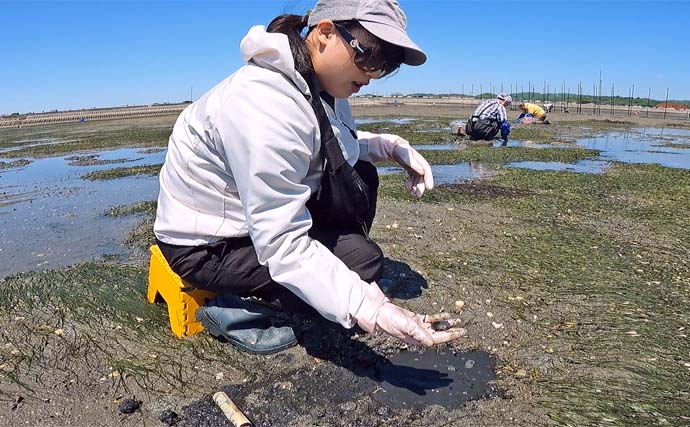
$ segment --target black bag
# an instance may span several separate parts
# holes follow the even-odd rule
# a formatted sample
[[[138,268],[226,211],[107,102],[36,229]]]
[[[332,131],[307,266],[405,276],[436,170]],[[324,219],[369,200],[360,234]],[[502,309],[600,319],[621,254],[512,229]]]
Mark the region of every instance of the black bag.
[[[493,140],[498,133],[500,126],[498,120],[486,117],[481,119],[481,115],[491,107],[491,103],[489,102],[479,111],[474,114],[470,117],[466,126],[466,133],[474,139],[481,140],[486,140],[488,141]]]
[[[352,166],[345,159],[337,139],[333,133],[330,122],[324,109],[319,95],[320,91],[313,73],[308,80],[311,96],[310,101],[318,119],[321,138],[320,154],[324,163],[324,169],[319,188],[306,204],[314,222],[317,226],[325,228],[341,228],[349,226],[362,227],[364,234],[368,236],[367,218],[370,210],[369,189],[366,183]]]
[[[493,140],[498,133],[500,128],[497,120],[486,118],[480,118],[474,115],[468,120],[466,127],[466,133],[472,138],[480,140]]]

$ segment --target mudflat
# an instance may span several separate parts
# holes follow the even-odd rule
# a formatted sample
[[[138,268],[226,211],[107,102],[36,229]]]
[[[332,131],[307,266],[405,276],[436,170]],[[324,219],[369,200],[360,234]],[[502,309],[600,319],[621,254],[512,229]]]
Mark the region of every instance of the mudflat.
[[[469,107],[404,105],[355,105],[356,117],[415,120],[399,122],[382,121],[366,124],[368,130],[400,133],[419,144],[458,144],[462,149],[423,152],[436,165],[471,162],[495,166],[497,172],[474,179],[443,184],[418,201],[405,194],[402,173],[381,176],[380,198],[372,235],[386,254],[385,291],[399,304],[421,313],[452,312],[462,319],[467,336],[453,343],[426,350],[406,346],[384,336],[358,334],[317,318],[298,318],[299,346],[271,356],[250,356],[204,333],[178,340],[170,332],[165,304],[147,304],[148,245],[153,241],[151,226],[155,210],[155,193],[138,202],[111,207],[113,225],[126,220],[136,224],[123,231],[126,253],[47,270],[11,272],[0,280],[0,425],[83,426],[161,425],[229,426],[210,396],[224,390],[256,426],[307,426],[690,425],[690,338],[690,261],[690,168],[612,161],[602,174],[506,167],[516,161],[572,162],[597,158],[598,151],[575,146],[574,141],[601,134],[626,133],[633,142],[644,128],[681,129],[679,139],[668,143],[687,150],[687,120],[551,113],[552,125],[514,125],[513,136],[526,144],[516,147],[496,147],[459,140],[442,129],[451,120],[469,116]],[[175,116],[0,130],[0,148],[14,148],[0,155],[10,162],[124,147],[165,147]],[[490,366],[494,376],[488,391],[467,402],[401,406],[380,397],[387,390],[377,366],[410,353],[424,353],[439,355],[481,354],[493,363],[461,365],[470,370]],[[142,173],[155,181],[156,166],[136,172],[113,163],[94,179],[123,180],[129,173]],[[0,222],[9,221],[13,206],[40,206],[41,198],[34,194],[1,207]],[[23,165],[0,169],[0,187],[7,173],[21,174]],[[422,402],[435,388],[422,386],[416,395]],[[2,187],[5,199],[12,196],[12,188]],[[0,256],[12,249],[12,243],[5,243]]]

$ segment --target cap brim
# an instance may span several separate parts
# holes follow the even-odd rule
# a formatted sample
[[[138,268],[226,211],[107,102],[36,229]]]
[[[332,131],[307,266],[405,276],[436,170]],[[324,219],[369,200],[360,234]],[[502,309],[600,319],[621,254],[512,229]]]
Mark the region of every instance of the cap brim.
[[[380,39],[392,44],[403,48],[405,52],[404,63],[411,66],[416,66],[421,65],[426,62],[427,58],[425,53],[413,42],[405,32],[397,28],[381,23],[359,20],[358,22],[368,31]]]

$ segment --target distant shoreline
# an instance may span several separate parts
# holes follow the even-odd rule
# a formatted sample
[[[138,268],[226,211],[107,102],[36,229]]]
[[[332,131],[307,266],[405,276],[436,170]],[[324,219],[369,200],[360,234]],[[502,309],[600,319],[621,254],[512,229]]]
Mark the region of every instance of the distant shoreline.
[[[156,104],[148,105],[62,111],[55,111],[39,113],[16,114],[0,116],[0,128],[17,127],[57,123],[73,123],[81,121],[92,121],[170,115],[179,114],[190,102],[175,104]],[[690,119],[690,110],[678,110],[671,108],[663,108],[640,106],[613,106],[604,104],[596,105],[592,103],[579,105],[580,112],[578,113],[578,104],[574,103],[552,102],[554,106],[554,112],[563,112],[567,107],[572,115],[594,114],[603,118],[611,116],[612,107],[614,117],[626,117],[629,111],[631,117],[641,117],[675,119]],[[431,106],[470,109],[477,105],[482,100],[469,97],[429,96],[419,97],[374,97],[361,96],[349,98],[353,108],[369,107],[398,106]],[[536,103],[544,103],[538,99]],[[516,108],[515,101],[512,109]]]

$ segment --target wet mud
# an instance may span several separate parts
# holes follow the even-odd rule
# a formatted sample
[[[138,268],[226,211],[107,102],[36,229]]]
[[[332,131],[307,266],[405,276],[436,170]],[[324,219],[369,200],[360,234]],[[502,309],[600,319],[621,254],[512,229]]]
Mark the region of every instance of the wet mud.
[[[496,358],[482,351],[460,352],[447,348],[438,352],[431,350],[410,351],[404,350],[389,357],[377,354],[357,341],[346,342],[344,332],[326,327],[328,336],[339,336],[337,348],[346,353],[347,357],[339,357],[322,348],[316,352],[306,343],[307,352],[316,357],[315,363],[311,369],[282,370],[273,372],[266,377],[250,383],[223,386],[221,390],[228,394],[255,426],[268,427],[290,425],[339,426],[408,425],[432,407],[449,417],[452,410],[461,410],[466,402],[499,397],[500,393],[494,385]],[[209,396],[183,407],[186,425],[209,427],[228,425],[220,410]],[[291,366],[294,357],[289,351],[276,356],[275,366]]]
[[[495,369],[496,361],[495,357],[485,352],[475,351],[468,352],[438,351],[429,350],[422,352],[404,351],[390,358],[387,362],[375,365],[376,378],[380,379],[380,392],[373,395],[375,400],[393,409],[410,408],[420,411],[430,405],[439,405],[449,409],[458,409],[467,401],[498,396],[498,390],[490,383],[496,379]]]

